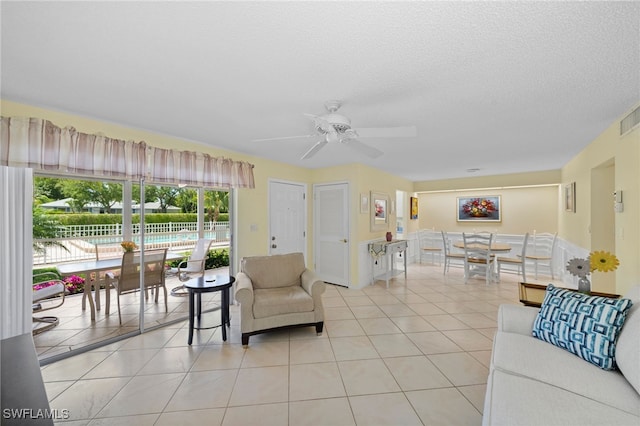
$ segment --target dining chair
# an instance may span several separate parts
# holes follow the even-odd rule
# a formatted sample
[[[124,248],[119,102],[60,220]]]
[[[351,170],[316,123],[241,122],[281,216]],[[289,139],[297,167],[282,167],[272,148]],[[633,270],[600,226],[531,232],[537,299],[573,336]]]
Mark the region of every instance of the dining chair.
[[[158,296],[160,288],[164,289],[165,309],[168,313],[168,300],[165,279],[165,265],[167,249],[162,249],[148,249],[144,251],[144,282],[143,287],[146,297],[146,289],[153,289],[155,292],[155,302],[158,303]],[[140,275],[141,255],[139,251],[123,253],[121,267],[118,275],[113,285],[116,291],[118,310],[120,325],[122,325],[120,295],[123,294],[136,292],[140,290]]]
[[[501,269],[503,265],[513,265],[517,267],[517,271],[518,275],[522,275],[522,281],[526,283],[526,270],[525,266],[526,258],[527,247],[529,236],[528,231],[524,236],[522,246],[521,253],[515,257],[505,256],[497,256],[496,260],[497,264],[497,279],[500,280]]]
[[[442,239],[443,243],[444,259],[444,264],[443,275],[447,273],[449,269],[451,262],[459,262],[462,267],[464,264],[465,256],[463,252],[456,252],[452,250],[452,245],[451,241],[446,232],[442,231],[441,232]]]
[[[421,264],[424,256],[431,255],[431,263],[435,265],[435,257],[437,254],[438,260],[438,265],[442,264],[443,244],[441,240],[436,231],[430,230],[420,230],[418,234],[420,253],[420,262]]]
[[[212,239],[198,239],[195,246],[188,259],[181,262],[180,263],[177,268],[171,268],[170,272],[172,275],[176,275],[181,282],[185,282],[191,279],[191,275],[197,275],[204,276],[208,254],[213,241]],[[171,296],[188,296],[188,292],[183,285],[181,285],[171,289]]]
[[[493,281],[497,281],[495,269],[495,256],[491,250],[491,246],[494,234],[490,233],[481,233],[471,234],[463,233],[465,278],[465,284],[467,284],[469,279],[474,275],[483,275],[487,285]]]
[[[100,298],[99,293],[102,286],[105,290],[105,313],[109,315],[110,295],[110,291],[113,286],[118,270],[113,271],[101,271],[91,274],[86,281],[90,280],[94,282],[96,295],[95,296],[96,310],[100,310]],[[94,243],[94,249],[96,261],[107,259],[120,258],[122,254],[122,248],[119,243]],[[82,309],[85,310],[87,297],[89,297],[91,293],[90,287],[87,287],[83,293],[82,300]]]
[[[540,234],[533,233],[531,248],[526,255],[524,259],[534,263],[534,273],[535,279],[538,279],[538,267],[541,266],[548,267],[551,275],[551,280],[555,279],[554,274],[554,268],[553,259],[557,237],[557,233],[538,233]]]

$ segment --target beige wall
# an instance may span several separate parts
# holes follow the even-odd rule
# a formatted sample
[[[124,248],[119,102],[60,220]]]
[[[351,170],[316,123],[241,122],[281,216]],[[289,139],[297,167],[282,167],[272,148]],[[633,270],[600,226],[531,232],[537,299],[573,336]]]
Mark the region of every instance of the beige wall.
[[[548,232],[553,233],[558,231],[559,186],[555,184],[535,187],[526,187],[474,190],[466,190],[424,193],[419,193],[419,225],[421,229],[432,229],[459,232],[469,232],[473,230],[495,232],[499,234],[523,234],[527,232]],[[501,222],[457,222],[457,197],[478,197],[481,196],[501,196]],[[479,178],[474,181],[477,185],[482,185],[483,178]]]
[[[501,175],[479,176],[474,176],[462,178],[415,182],[413,190],[417,192],[448,190],[454,190],[483,189],[509,187],[537,185],[552,184],[557,184],[561,179],[560,169],[548,171],[519,173]]]
[[[384,238],[386,231],[391,231],[395,235],[396,212],[390,215],[387,230],[377,231],[370,231],[370,221],[371,207],[369,213],[365,214],[360,213],[360,194],[369,194],[374,191],[387,194],[391,200],[395,200],[396,190],[405,191],[412,191],[413,182],[361,164],[352,164],[350,165],[333,167],[313,170],[311,180],[316,183],[348,182],[350,191],[349,200],[351,214],[350,227],[350,255],[351,259],[350,272],[351,283],[359,283],[359,261],[358,243],[375,239]],[[407,232],[412,232],[410,227]]]
[[[560,237],[589,250],[611,250],[610,233],[613,232],[614,252],[621,262],[616,272],[602,273],[594,272],[593,277],[593,285],[595,289],[605,291],[609,290],[623,294],[632,286],[640,282],[640,128],[636,128],[622,138],[619,134],[619,121],[626,115],[625,113],[588,146],[561,169],[562,183],[576,182],[576,213],[560,212],[559,223]],[[623,190],[624,212],[611,214],[614,201],[610,190],[611,184],[617,190]],[[612,219],[614,223],[607,236],[603,234],[600,223]],[[612,166],[613,183],[608,185],[605,169]],[[610,281],[615,274],[615,287]],[[600,211],[607,210],[606,215]],[[592,233],[591,229],[598,230]]]
[[[607,190],[591,184],[604,167],[613,167],[613,186],[624,191],[624,212],[614,214],[615,252],[622,263],[615,275],[615,292],[622,293],[640,280],[640,127],[621,138],[618,134],[619,120],[615,122],[588,146],[559,171],[553,171],[420,182],[414,183],[367,166],[357,164],[313,170],[293,166],[151,132],[130,128],[83,117],[12,102],[0,100],[0,109],[4,116],[29,116],[47,119],[59,126],[73,126],[80,132],[101,133],[114,138],[141,140],[156,147],[196,150],[218,156],[225,156],[254,163],[256,189],[238,191],[238,257],[268,253],[268,179],[279,179],[307,184],[310,195],[312,183],[345,181],[350,183],[352,282],[358,283],[358,243],[383,237],[385,231],[371,232],[369,228],[369,215],[359,213],[360,194],[374,190],[386,193],[394,200],[396,190],[405,191],[407,196],[421,192],[419,220],[406,220],[406,235],[421,228],[431,228],[461,231],[475,228],[492,230],[506,234],[516,234],[528,231],[558,231],[560,237],[584,249],[600,249],[607,247],[601,238],[590,234],[593,220],[608,220],[592,213],[600,208],[612,210],[613,199],[599,194]],[[456,196],[500,195],[502,199],[503,219],[501,223],[456,223]],[[565,212],[557,184],[576,181],[576,213]],[[312,197],[308,197],[308,254],[313,257],[312,234]],[[396,215],[390,217],[389,230],[395,233],[394,227]],[[600,278],[595,273],[594,287],[598,288]],[[426,193],[426,191],[449,191]]]
[[[246,256],[267,254],[268,250],[268,179],[272,178],[310,184],[310,170],[226,150],[211,147],[207,145],[146,131],[126,127],[78,116],[2,100],[0,105],[3,116],[21,116],[36,117],[49,120],[59,127],[72,126],[79,131],[89,133],[102,133],[110,137],[128,140],[144,141],[149,145],[157,147],[199,151],[216,156],[224,156],[236,160],[254,163],[255,189],[242,189],[238,191],[238,231],[237,236],[238,248],[237,259]],[[311,248],[309,243],[309,254]]]
[[[373,190],[385,192],[391,197],[395,197],[395,190],[412,191],[412,182],[369,167],[357,164],[319,169],[308,169],[251,156],[169,136],[122,126],[97,120],[8,101],[1,100],[0,107],[3,116],[25,116],[46,119],[61,127],[72,126],[81,132],[92,133],[102,133],[110,137],[128,140],[143,141],[152,146],[164,148],[177,148],[187,150],[195,150],[217,156],[224,156],[254,163],[255,189],[238,189],[237,232],[238,251],[236,259],[246,256],[267,254],[269,242],[268,227],[268,184],[270,179],[281,180],[306,184],[308,194],[312,195],[312,184],[343,181],[350,183],[351,258],[351,279],[353,283],[358,283],[358,242],[383,237],[385,231],[373,233],[369,231],[369,215],[359,214],[359,194]],[[312,197],[308,196],[308,212],[307,247],[309,260],[313,259],[313,211]],[[394,231],[395,215],[391,215],[389,229]]]

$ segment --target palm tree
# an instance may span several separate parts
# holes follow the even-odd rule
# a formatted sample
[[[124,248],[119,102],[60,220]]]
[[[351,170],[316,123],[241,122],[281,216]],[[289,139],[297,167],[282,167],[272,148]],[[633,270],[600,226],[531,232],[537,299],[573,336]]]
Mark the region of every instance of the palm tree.
[[[205,191],[205,203],[207,211],[207,220],[216,222],[221,212],[228,212],[229,197],[229,193],[225,191]]]

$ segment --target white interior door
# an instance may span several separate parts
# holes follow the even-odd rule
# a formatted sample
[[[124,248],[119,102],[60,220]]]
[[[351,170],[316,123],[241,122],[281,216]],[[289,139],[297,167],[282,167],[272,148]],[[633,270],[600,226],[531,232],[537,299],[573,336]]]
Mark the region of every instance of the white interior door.
[[[315,271],[319,278],[327,282],[341,285],[349,286],[349,276],[350,254],[349,245],[349,190],[347,182],[336,184],[324,184],[314,185],[314,237]]]
[[[269,251],[271,255],[301,252],[306,255],[306,185],[279,181],[269,181]]]

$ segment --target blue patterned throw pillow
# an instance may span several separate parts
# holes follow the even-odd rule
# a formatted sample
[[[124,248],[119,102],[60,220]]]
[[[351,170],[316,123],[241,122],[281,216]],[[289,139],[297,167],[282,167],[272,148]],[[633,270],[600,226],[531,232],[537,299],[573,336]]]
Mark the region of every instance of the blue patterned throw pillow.
[[[624,323],[628,311],[632,305],[632,301],[628,299],[615,299],[588,295],[565,289],[558,288],[549,283],[540,311],[537,316],[533,328],[533,336],[547,342],[564,349],[605,370],[611,370],[615,368],[615,348],[617,337]]]

